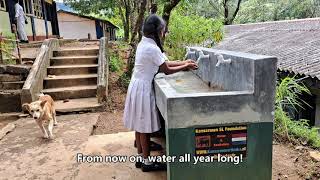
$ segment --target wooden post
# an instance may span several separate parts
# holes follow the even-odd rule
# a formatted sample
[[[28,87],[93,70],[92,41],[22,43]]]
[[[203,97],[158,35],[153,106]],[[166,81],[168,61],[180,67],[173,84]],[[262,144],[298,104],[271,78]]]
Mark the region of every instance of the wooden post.
[[[33,37],[33,41],[36,41],[36,34],[35,23],[35,19],[34,21],[35,17],[34,16],[30,16],[31,22],[32,31]],[[30,12],[34,12],[34,9],[33,0],[28,1],[30,2]]]
[[[45,22],[45,27],[46,35],[46,39],[48,39],[48,34],[49,36],[48,31],[48,21],[47,23],[48,19],[47,21],[47,15],[46,4],[45,0],[41,0],[42,7],[43,11],[43,15]]]
[[[2,41],[3,36],[2,38],[2,31],[0,34],[0,64],[4,64],[3,59],[2,51],[2,47],[3,39]]]
[[[18,59],[16,60],[16,64],[22,64],[22,60],[20,50],[20,46],[18,37],[16,25],[14,24],[12,24],[13,33],[15,34],[16,43],[17,47],[18,55]]]

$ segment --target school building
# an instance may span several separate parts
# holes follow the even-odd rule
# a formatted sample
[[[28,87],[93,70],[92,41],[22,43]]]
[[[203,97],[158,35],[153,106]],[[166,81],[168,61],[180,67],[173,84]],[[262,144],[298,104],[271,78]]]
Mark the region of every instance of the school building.
[[[26,15],[29,23],[25,25],[27,34],[29,41],[37,41],[52,37],[59,37],[59,29],[57,17],[56,4],[53,0],[20,0],[19,3],[23,8]],[[0,28],[0,32],[7,33],[11,32],[11,24],[13,24],[15,15],[14,0],[0,0],[0,21],[1,23]]]
[[[89,16],[81,15],[75,12],[72,12],[61,9],[59,9],[57,15],[58,13],[58,18],[60,33],[61,38],[66,39],[88,39],[88,37],[91,39],[99,39],[102,37],[109,37],[109,40],[113,41],[116,40],[116,31],[118,27],[106,20]]]
[[[234,25],[225,26],[226,38],[214,48],[220,49],[266,55],[275,56],[278,58],[278,75],[280,78],[286,76],[294,76],[302,81],[311,92],[311,94],[303,94],[300,98],[310,105],[303,108],[298,107],[298,111],[293,111],[289,114],[295,119],[305,119],[310,120],[310,125],[314,125],[320,127],[320,51],[319,47],[320,43],[320,18],[314,18],[310,19],[288,20],[272,22],[268,22],[248,24]]]

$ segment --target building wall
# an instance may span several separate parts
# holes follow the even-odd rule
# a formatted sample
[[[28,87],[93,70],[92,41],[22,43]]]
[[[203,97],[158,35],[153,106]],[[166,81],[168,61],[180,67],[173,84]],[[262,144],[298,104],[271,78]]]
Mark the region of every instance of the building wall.
[[[46,36],[45,21],[46,20],[35,18],[34,20],[36,32],[37,37],[38,36]],[[47,21],[48,31],[48,35],[52,35],[52,33],[51,22],[49,21]]]
[[[0,28],[0,32],[11,32],[11,26],[8,12],[0,11],[0,21],[1,23]],[[46,36],[45,23],[46,22],[42,19],[35,18],[34,20],[35,24],[36,34],[38,36]],[[25,29],[27,34],[27,36],[31,37],[33,36],[31,18],[27,16],[28,24],[25,25]],[[51,21],[48,21],[48,34],[49,36],[52,35]]]
[[[25,25],[25,29],[27,34],[27,36],[33,36],[32,27],[31,18],[27,16],[27,18],[28,24]]]
[[[45,37],[46,35],[45,25],[45,21],[44,19],[34,18],[34,24],[37,38],[38,37]],[[28,24],[25,25],[25,29],[29,40],[32,40],[33,35],[32,28],[31,17],[28,17],[27,15]],[[51,36],[52,34],[51,22],[49,21],[47,21],[48,29],[48,35]],[[38,40],[40,39],[35,39]]]
[[[11,25],[10,24],[9,13],[4,11],[0,11],[0,21],[1,23],[0,28],[0,32],[11,32],[11,27],[10,27]]]
[[[315,118],[315,126],[320,127],[320,91],[319,89],[315,89],[314,88],[310,89],[311,93],[315,95],[316,97],[316,104],[315,109],[316,107]]]
[[[73,15],[61,12],[58,12],[58,20],[59,24],[60,36],[64,38],[65,39],[87,39],[88,37],[88,33],[90,33],[92,39],[97,39],[96,30],[95,20],[88,19]]]

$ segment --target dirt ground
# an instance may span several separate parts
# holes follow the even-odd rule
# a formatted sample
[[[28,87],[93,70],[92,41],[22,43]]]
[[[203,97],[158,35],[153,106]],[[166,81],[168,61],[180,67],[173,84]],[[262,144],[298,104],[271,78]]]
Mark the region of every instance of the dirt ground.
[[[314,162],[309,155],[309,152],[313,150],[306,147],[300,146],[296,146],[288,144],[277,143],[273,145],[273,180],[282,180],[286,179],[293,180],[320,180],[320,162]]]
[[[93,132],[94,135],[108,134],[120,132],[124,132],[129,131],[123,125],[122,117],[123,115],[124,104],[126,96],[126,93],[124,89],[118,85],[117,80],[118,82],[119,75],[116,73],[111,72],[109,79],[109,98],[107,103],[106,112],[102,113],[101,114],[98,119],[98,121]]]
[[[0,130],[3,128],[8,124],[15,121],[16,120],[1,120],[0,123]]]

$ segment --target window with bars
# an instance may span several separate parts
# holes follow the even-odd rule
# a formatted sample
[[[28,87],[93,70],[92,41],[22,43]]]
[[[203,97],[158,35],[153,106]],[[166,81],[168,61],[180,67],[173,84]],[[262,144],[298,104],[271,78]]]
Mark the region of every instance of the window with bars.
[[[43,17],[42,9],[42,5],[41,0],[33,0],[34,15],[37,17],[42,19]]]
[[[25,13],[28,14],[33,14],[31,10],[31,1],[27,0],[23,0],[23,8]]]
[[[6,5],[5,0],[0,0],[0,10],[6,11]]]

